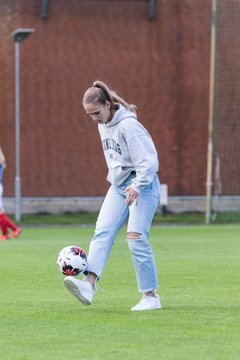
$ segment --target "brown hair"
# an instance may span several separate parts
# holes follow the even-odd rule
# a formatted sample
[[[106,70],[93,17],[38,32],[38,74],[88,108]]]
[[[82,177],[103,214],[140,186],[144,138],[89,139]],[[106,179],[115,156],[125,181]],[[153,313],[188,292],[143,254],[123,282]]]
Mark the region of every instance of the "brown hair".
[[[129,104],[123,99],[119,96],[118,96],[116,92],[112,90],[103,82],[99,80],[93,82],[93,86],[88,89],[85,93],[83,97],[83,104],[93,103],[98,104],[103,104],[103,105],[108,101],[110,102],[112,107],[115,108],[117,107],[115,106],[120,104],[127,108],[127,109],[131,111],[136,112],[137,106],[133,104]]]

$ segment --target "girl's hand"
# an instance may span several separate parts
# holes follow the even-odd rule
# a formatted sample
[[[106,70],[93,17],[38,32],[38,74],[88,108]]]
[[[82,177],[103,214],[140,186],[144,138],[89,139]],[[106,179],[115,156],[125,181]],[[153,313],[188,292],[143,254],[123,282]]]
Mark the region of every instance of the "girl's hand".
[[[138,195],[139,195],[135,190],[130,187],[127,188],[123,191],[127,194],[125,202],[128,206],[131,206],[136,199],[136,206],[138,202]]]

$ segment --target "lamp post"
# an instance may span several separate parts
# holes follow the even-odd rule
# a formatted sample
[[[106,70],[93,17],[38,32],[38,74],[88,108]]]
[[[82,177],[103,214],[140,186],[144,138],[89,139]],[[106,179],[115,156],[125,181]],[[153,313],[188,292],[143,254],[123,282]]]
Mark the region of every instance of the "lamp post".
[[[16,30],[12,33],[12,37],[15,44],[15,162],[16,166],[15,181],[15,220],[20,222],[21,218],[21,188],[20,165],[20,42],[24,41],[28,36],[34,32],[34,29],[23,28],[25,29],[20,28]]]

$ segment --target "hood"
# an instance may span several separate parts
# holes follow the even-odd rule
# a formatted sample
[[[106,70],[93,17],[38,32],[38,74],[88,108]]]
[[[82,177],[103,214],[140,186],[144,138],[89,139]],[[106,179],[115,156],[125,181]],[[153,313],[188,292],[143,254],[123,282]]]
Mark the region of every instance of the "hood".
[[[119,105],[119,108],[115,113],[112,119],[109,123],[105,124],[101,124],[101,125],[106,127],[110,127],[115,125],[121,121],[127,118],[133,118],[137,119],[136,114],[132,111],[128,110],[128,109],[121,105]]]

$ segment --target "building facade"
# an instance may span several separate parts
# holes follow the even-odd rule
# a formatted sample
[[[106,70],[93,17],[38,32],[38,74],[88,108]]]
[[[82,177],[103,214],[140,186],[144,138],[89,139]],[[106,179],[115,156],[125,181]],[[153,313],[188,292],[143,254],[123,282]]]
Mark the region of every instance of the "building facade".
[[[47,1],[17,0],[0,0],[0,22],[1,26],[0,51],[0,143],[6,155],[8,166],[4,175],[4,195],[11,198],[14,194],[15,162],[14,48],[11,33],[18,28],[34,28],[36,32],[21,44],[20,58],[21,116],[21,176],[23,197],[42,197],[103,196],[108,186],[106,180],[107,170],[96,125],[85,114],[82,107],[82,97],[85,90],[97,79],[105,81],[129,102],[138,105],[138,118],[151,134],[159,154],[161,182],[168,184],[169,196],[200,196],[205,194],[207,158],[211,11],[211,2],[206,0],[191,2],[185,0],[155,1],[154,9],[150,9],[150,2],[146,0],[51,0]],[[154,10],[154,18],[149,21],[149,12]]]

